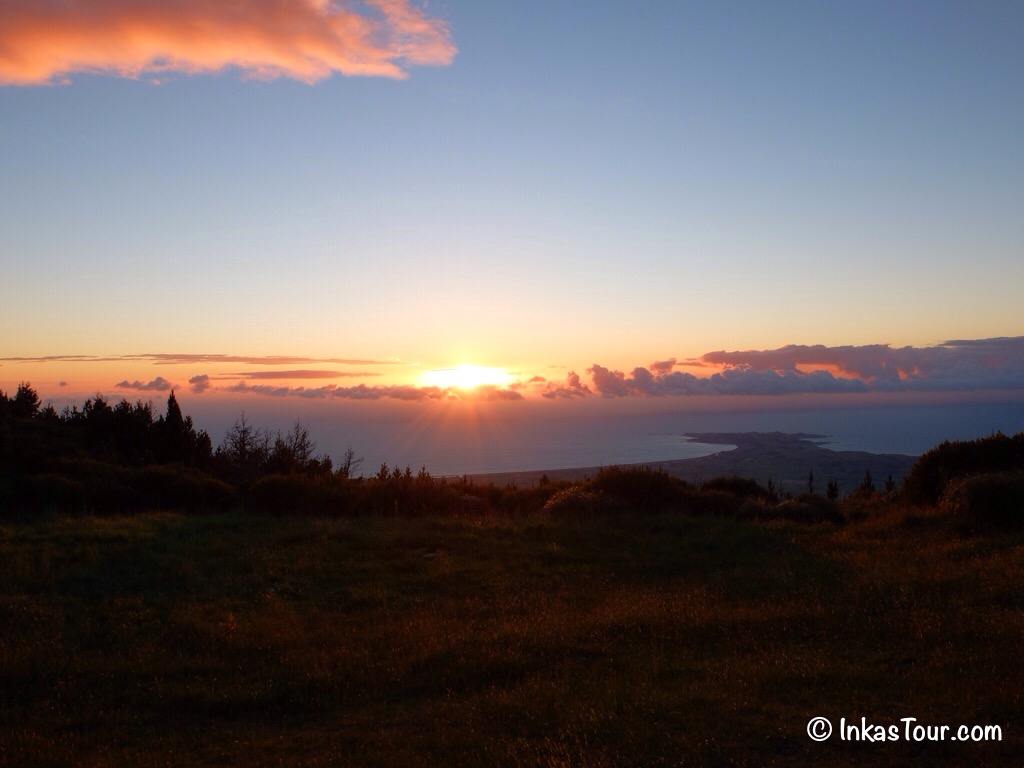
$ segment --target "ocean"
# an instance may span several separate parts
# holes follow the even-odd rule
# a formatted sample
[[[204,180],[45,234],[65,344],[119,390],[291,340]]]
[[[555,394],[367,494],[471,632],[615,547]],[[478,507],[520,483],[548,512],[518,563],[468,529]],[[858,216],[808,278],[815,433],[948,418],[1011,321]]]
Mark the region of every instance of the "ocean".
[[[705,432],[801,432],[824,436],[820,443],[829,449],[919,455],[945,440],[981,438],[998,430],[1010,435],[1024,430],[1024,399],[1007,398],[985,402],[872,402],[842,400],[806,407],[798,400],[763,401],[738,409],[720,398],[710,405],[664,398],[641,403],[598,399],[573,404],[514,402],[466,407],[462,404],[370,402],[361,404],[250,399],[243,404],[252,424],[286,431],[298,417],[308,426],[320,452],[339,458],[349,446],[363,460],[362,473],[374,475],[381,464],[419,469],[423,465],[436,476],[629,464],[698,457],[729,449],[725,446],[689,440],[687,434]],[[212,410],[213,400],[196,398],[186,406],[217,445],[239,411],[225,410],[224,402]]]

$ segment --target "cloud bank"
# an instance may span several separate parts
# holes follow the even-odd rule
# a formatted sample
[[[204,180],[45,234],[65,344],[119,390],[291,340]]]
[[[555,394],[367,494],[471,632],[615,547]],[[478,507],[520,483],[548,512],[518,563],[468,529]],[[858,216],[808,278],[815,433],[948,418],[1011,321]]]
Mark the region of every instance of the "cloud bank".
[[[268,80],[284,77],[312,84],[333,74],[405,78],[407,66],[450,64],[456,52],[444,20],[428,17],[423,9],[406,0],[365,0],[358,2],[323,0],[161,0],[152,3],[133,0],[17,0],[0,3],[0,85],[38,85],[64,83],[75,73],[99,73],[131,78],[177,74],[211,73],[234,67],[250,78]]]
[[[1024,337],[974,340],[953,340],[936,346],[894,348],[884,344],[859,346],[790,345],[773,350],[721,351],[711,352],[685,364],[690,367],[719,368],[717,372],[705,378],[672,369],[678,364],[674,358],[634,369],[629,375],[595,364],[588,370],[597,393],[606,397],[695,395],[779,395],[803,393],[838,393],[918,391],[957,392],[991,389],[1024,389]]]
[[[704,363],[726,366],[726,371],[744,371],[759,375],[774,373],[786,376],[798,376],[832,370],[846,377],[844,381],[859,381],[867,391],[969,391],[983,389],[1024,389],[1024,336],[977,340],[952,340],[936,346],[892,348],[888,345],[844,346],[831,347],[791,345],[773,350],[726,352],[722,351],[707,353],[699,359]]]
[[[589,369],[596,391],[607,397],[707,395],[775,395],[803,393],[868,392],[869,388],[864,382],[857,379],[838,378],[826,371],[815,371],[808,373],[797,371],[754,370],[745,366],[731,367],[707,377],[699,377],[683,372],[656,374],[647,368],[637,367],[629,375],[595,364]]]

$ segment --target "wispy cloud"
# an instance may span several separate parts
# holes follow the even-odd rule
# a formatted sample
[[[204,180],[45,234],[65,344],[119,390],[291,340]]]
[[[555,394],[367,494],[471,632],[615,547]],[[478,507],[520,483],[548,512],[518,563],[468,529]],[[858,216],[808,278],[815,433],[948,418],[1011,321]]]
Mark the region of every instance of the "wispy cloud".
[[[283,371],[259,371],[225,374],[222,378],[239,378],[251,380],[262,380],[279,379],[284,380],[307,379],[363,378],[380,376],[380,373],[368,372],[344,372],[324,370],[287,370]]]
[[[108,362],[117,362],[126,359],[122,356],[107,357],[88,355],[53,355],[51,356],[25,357],[0,357],[0,361],[8,362],[33,364],[48,363],[87,362],[87,363]]]
[[[129,389],[139,391],[156,391],[163,392],[171,389],[175,386],[162,377],[158,376],[153,380],[147,383],[143,383],[137,380],[131,382],[124,380],[114,385],[118,388],[123,389]]]
[[[156,364],[179,365],[202,364],[241,364],[267,366],[290,365],[323,364],[348,365],[394,365],[400,362],[395,360],[378,360],[355,358],[319,358],[277,355],[258,356],[194,353],[146,353],[119,356],[119,360],[129,360],[148,361]]]
[[[252,394],[273,397],[297,397],[309,399],[323,399],[328,398],[371,401],[378,400],[398,400],[411,402],[433,400],[521,400],[525,398],[520,392],[506,388],[491,386],[480,386],[472,389],[446,388],[433,386],[397,385],[381,385],[369,386],[364,384],[348,387],[344,387],[331,384],[317,387],[259,384],[251,384],[245,381],[240,381],[232,385],[221,387],[221,391],[236,394]]]
[[[262,356],[248,356],[221,354],[195,353],[145,353],[107,356],[83,355],[58,355],[31,357],[0,357],[0,361],[31,364],[51,363],[148,362],[165,365],[218,364],[234,364],[267,366],[321,364],[346,365],[399,365],[402,361],[344,358],[318,358],[276,355]]]
[[[236,68],[249,78],[267,80],[284,77],[312,83],[335,74],[404,78],[409,65],[449,65],[456,52],[444,20],[428,17],[424,9],[407,0],[368,0],[348,2],[329,0],[161,0],[152,3],[135,0],[26,0],[0,3],[0,84],[33,85],[63,83],[74,73],[99,73],[134,78],[172,73],[197,74]]]
[[[275,397],[298,397],[315,399],[324,398],[338,398],[358,400],[371,400],[392,399],[409,401],[436,400],[444,399],[450,396],[449,390],[436,387],[420,387],[409,385],[369,386],[362,384],[351,387],[340,387],[336,385],[328,385],[312,388],[283,385],[250,384],[244,381],[240,381],[233,385],[223,387],[223,392],[253,394]]]

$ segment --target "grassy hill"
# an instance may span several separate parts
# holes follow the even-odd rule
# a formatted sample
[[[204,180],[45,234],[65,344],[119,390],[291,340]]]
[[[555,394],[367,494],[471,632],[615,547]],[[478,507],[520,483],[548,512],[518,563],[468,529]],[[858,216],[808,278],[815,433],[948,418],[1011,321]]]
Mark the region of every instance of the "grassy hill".
[[[962,536],[938,510],[906,510],[877,500],[843,526],[670,514],[569,516],[358,517],[347,519],[242,515],[43,516],[0,524],[0,765],[656,766],[661,765],[1016,765],[1024,761],[1021,638],[1024,633],[1024,537],[1020,533]],[[905,716],[927,725],[999,725],[999,742],[911,742],[859,743],[809,740],[805,726],[815,716],[900,727]]]
[[[1024,619],[1024,433],[940,445],[914,462],[901,486],[882,490],[867,482],[841,495],[836,473],[872,455],[835,455],[796,435],[701,435],[739,446],[728,453],[658,468],[605,468],[581,480],[518,485],[441,479],[384,464],[373,477],[356,477],[351,454],[335,469],[329,457],[317,457],[303,425],[275,438],[240,419],[217,450],[169,398],[163,417],[142,403],[109,405],[98,398],[58,415],[23,384],[13,398],[0,396],[0,766],[35,766],[559,766],[1018,765],[1024,763],[1024,665],[1020,661]],[[819,716],[838,728],[831,738],[813,742],[806,727]],[[963,740],[959,726],[993,727],[986,742]],[[924,738],[908,740],[904,718],[915,718]],[[888,472],[875,463],[854,468],[880,479]],[[808,470],[814,470],[819,493],[803,493]],[[897,741],[864,742],[880,730]],[[789,499],[786,466],[799,495]],[[843,722],[858,724],[854,743]]]

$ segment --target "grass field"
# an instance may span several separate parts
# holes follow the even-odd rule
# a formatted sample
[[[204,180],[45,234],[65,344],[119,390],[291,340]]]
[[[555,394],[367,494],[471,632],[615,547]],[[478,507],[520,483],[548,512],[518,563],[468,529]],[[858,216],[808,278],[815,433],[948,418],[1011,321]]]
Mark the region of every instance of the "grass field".
[[[1017,535],[962,537],[940,518],[881,509],[842,527],[671,516],[579,520],[358,518],[346,520],[225,514],[216,516],[54,517],[0,524],[0,765],[342,766],[1017,765],[1024,763],[1024,590],[1024,537]],[[813,716],[900,727],[898,743],[811,742],[805,728]],[[1001,742],[906,742],[901,717],[932,725],[999,725]]]

